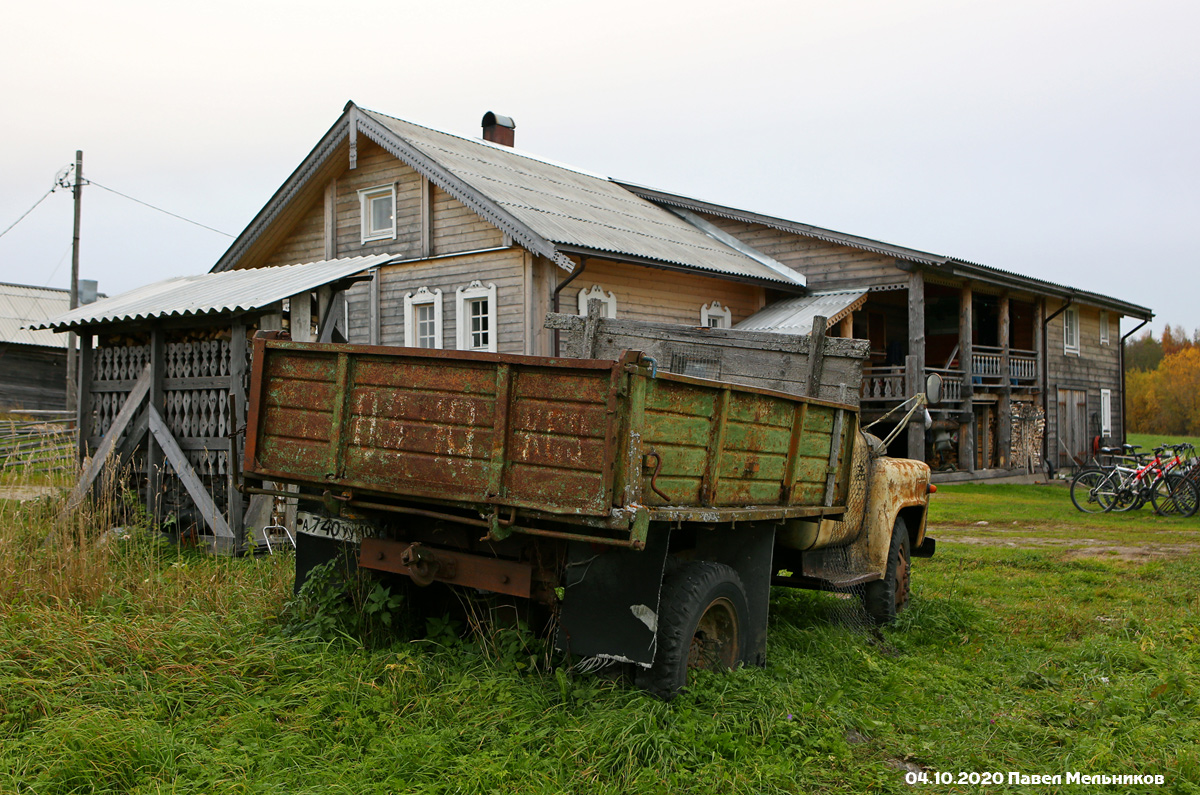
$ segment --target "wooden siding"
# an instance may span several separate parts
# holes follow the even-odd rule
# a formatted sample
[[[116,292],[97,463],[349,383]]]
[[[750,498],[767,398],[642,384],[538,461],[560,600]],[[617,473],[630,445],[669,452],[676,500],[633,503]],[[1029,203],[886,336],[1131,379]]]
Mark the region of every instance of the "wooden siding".
[[[422,256],[422,191],[429,190],[432,213],[431,254],[440,255],[502,247],[505,239],[501,232],[459,201],[435,186],[431,186],[413,169],[372,142],[359,138],[357,169],[349,169],[345,152],[336,153],[338,167],[335,173],[325,175],[320,190],[308,190],[301,200],[302,206],[288,212],[275,226],[286,232],[274,235],[271,249],[246,260],[240,267],[272,266],[325,259],[331,248],[336,257],[349,257],[383,253],[414,259]],[[396,193],[396,237],[363,243],[360,190],[394,185]],[[325,198],[324,192],[331,184],[336,190],[333,199],[333,216],[336,232],[335,246],[327,247]]]
[[[764,288],[691,273],[685,273],[589,258],[584,272],[562,292],[560,300],[560,312],[577,313],[579,290],[598,285],[617,298],[617,318],[699,326],[701,321],[700,307],[715,300],[730,308],[733,324],[745,319],[759,309]],[[558,282],[565,280],[570,275],[559,269]]]
[[[433,189],[433,255],[439,255],[499,247],[504,244],[504,235],[497,228],[481,218],[473,211],[434,185]]]
[[[1047,379],[1047,432],[1049,457],[1057,466],[1062,450],[1058,443],[1059,423],[1057,400],[1057,389],[1083,390],[1087,396],[1087,433],[1089,437],[1100,433],[1100,389],[1112,389],[1112,431],[1108,440],[1120,440],[1123,435],[1123,403],[1121,391],[1119,315],[1109,312],[1109,343],[1101,345],[1100,340],[1100,309],[1076,303],[1079,310],[1080,329],[1078,354],[1064,352],[1064,327],[1062,313],[1046,325]],[[1057,300],[1047,298],[1045,312],[1047,317],[1063,305]],[[1097,422],[1093,425],[1092,414],[1097,415]]]
[[[478,279],[485,286],[494,282],[497,289],[497,315],[498,351],[505,353],[525,353],[526,308],[524,299],[525,252],[519,247],[486,253],[434,259],[385,267],[380,272],[380,344],[404,345],[404,296],[422,287],[441,290],[444,349],[456,349],[456,290]],[[347,292],[351,342],[366,343],[370,340],[369,317],[369,287],[366,283],[357,285]]]
[[[287,236],[261,263],[261,267],[267,267],[317,261],[325,259],[325,224],[324,199],[321,195],[310,201],[308,208],[294,225]]]
[[[909,275],[898,268],[894,258],[772,228],[764,225],[732,220],[705,214],[705,219],[749,245],[805,275],[811,290],[823,290],[866,287],[876,285],[906,283]]]
[[[66,349],[16,344],[1,344],[0,349],[0,360],[4,365],[4,378],[0,380],[0,410],[24,409],[29,410],[62,410],[66,408]]]

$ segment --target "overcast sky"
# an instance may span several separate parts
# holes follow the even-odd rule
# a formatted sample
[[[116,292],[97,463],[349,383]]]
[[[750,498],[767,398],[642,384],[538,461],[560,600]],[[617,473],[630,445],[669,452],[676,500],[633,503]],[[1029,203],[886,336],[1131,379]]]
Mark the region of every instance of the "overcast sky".
[[[1194,242],[1200,210],[1199,4],[1192,0],[952,2],[948,0],[705,3],[611,0],[600,5],[551,2],[362,3],[219,1],[196,4],[117,2],[26,2],[8,9],[0,36],[0,81],[5,145],[0,150],[0,230],[27,210],[82,148],[87,179],[232,234],[240,232],[340,114],[346,101],[448,131],[476,136],[485,110],[514,117],[518,148],[609,176],[980,263],[1123,298],[1155,310],[1157,322],[1199,327],[1200,262]],[[167,276],[208,271],[232,239],[168,217],[92,186],[84,190],[81,275],[111,295]],[[72,205],[68,191],[58,191],[0,240],[0,281],[68,286]]]

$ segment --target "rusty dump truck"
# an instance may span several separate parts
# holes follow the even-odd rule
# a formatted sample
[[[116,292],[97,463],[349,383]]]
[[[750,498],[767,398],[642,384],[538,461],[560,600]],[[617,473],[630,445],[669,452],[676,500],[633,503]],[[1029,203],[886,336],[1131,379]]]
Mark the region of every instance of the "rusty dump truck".
[[[244,466],[246,492],[297,498],[297,588],[312,566],[350,552],[358,567],[398,575],[413,599],[449,587],[488,593],[545,619],[559,648],[594,665],[627,663],[640,685],[668,698],[686,683],[689,668],[764,664],[770,586],[861,591],[869,615],[888,622],[907,602],[911,558],[932,554],[933,541],[924,537],[930,470],[923,462],[883,457],[878,439],[861,431],[855,405],[669,372],[637,350],[612,358],[543,357],[405,348],[293,342],[277,331],[255,338]]]

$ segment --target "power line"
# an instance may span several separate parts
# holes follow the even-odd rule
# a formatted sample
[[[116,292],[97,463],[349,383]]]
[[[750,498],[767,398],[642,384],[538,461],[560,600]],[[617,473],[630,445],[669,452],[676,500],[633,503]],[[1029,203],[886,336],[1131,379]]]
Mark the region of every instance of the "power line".
[[[41,197],[24,213],[8,227],[2,232],[0,232],[0,237],[2,237],[19,223],[27,216],[43,201],[58,188],[56,184],[55,186],[51,188]]]
[[[187,218],[177,214],[135,198],[100,184],[91,179],[87,179],[84,184],[95,186],[112,193],[165,214],[186,222],[231,238],[235,236],[233,235]]]

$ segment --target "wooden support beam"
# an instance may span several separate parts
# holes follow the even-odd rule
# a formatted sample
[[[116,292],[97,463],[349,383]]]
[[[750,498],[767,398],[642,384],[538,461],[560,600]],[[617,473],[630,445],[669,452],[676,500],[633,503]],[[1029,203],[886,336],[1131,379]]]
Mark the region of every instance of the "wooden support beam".
[[[301,342],[313,342],[312,327],[312,306],[311,293],[306,291],[291,297],[289,302],[290,306],[290,333],[292,341]]]
[[[924,461],[925,451],[924,437],[925,427],[923,420],[923,413],[919,411],[914,414],[907,427],[907,458]],[[919,393],[923,387],[923,369],[920,365],[920,358],[914,355],[908,355],[905,361],[905,375],[906,397],[911,397]]]
[[[828,323],[827,316],[815,316],[813,321],[810,338],[808,365],[805,394],[811,397],[820,397],[821,391],[821,383],[824,366],[825,341]]]
[[[347,304],[344,290],[335,292],[331,297],[327,308],[321,318],[317,342],[346,342],[348,338]]]
[[[419,220],[420,228],[420,257],[427,258],[433,255],[433,207],[432,192],[433,186],[427,177],[422,175],[420,189],[420,216]]]
[[[337,180],[332,178],[326,186],[324,196],[324,257],[327,261],[337,258],[337,227],[336,214]]]
[[[579,358],[591,359],[596,356],[600,324],[605,315],[606,310],[604,302],[598,299],[589,299],[587,303],[587,314],[584,320],[584,329],[579,341],[578,349],[572,354]]]
[[[1000,296],[999,303],[998,333],[1001,352],[1000,360],[1001,387],[998,402],[996,437],[995,464],[1001,468],[1007,468],[1010,459],[1011,435],[1011,397],[1012,389],[1010,345],[1011,332],[1010,303],[1009,295],[1005,293]]]
[[[146,468],[147,488],[145,504],[153,521],[157,524],[161,519],[162,467],[162,455],[151,435],[146,444]],[[156,327],[151,331],[150,348],[150,374],[151,380],[148,395],[149,403],[162,411],[164,406],[165,350],[165,337],[162,328]]]
[[[76,424],[78,444],[78,460],[82,461],[87,455],[86,441],[91,435],[92,401],[91,387],[93,379],[93,335],[84,330],[79,336],[79,383],[77,389]]]
[[[853,338],[853,311],[844,316],[839,323],[838,336],[844,338]]]
[[[234,551],[235,537],[226,519],[217,508],[205,487],[171,433],[155,406],[147,405],[150,432],[162,449],[164,454],[195,504],[205,522],[217,539],[218,547],[229,552]]]
[[[233,424],[229,438],[226,467],[228,520],[237,545],[244,543],[243,497],[236,487],[238,473],[242,470],[242,457],[241,452],[244,441],[243,431],[246,426],[246,327],[240,318],[233,323],[231,330],[230,351],[229,390]]]
[[[973,286],[968,282],[961,288],[960,299],[959,336],[960,368],[964,371],[962,391],[963,402],[960,420],[958,457],[960,470],[975,471],[975,456],[973,410]]]
[[[79,506],[89,492],[96,478],[103,469],[107,459],[113,451],[117,441],[134,417],[149,392],[151,379],[149,364],[135,383],[125,402],[108,430],[103,437],[75,487],[67,499],[67,509],[73,509]]]
[[[373,268],[369,270],[371,277],[368,287],[368,325],[369,345],[380,345],[381,327],[380,328],[381,275],[380,268]]]

